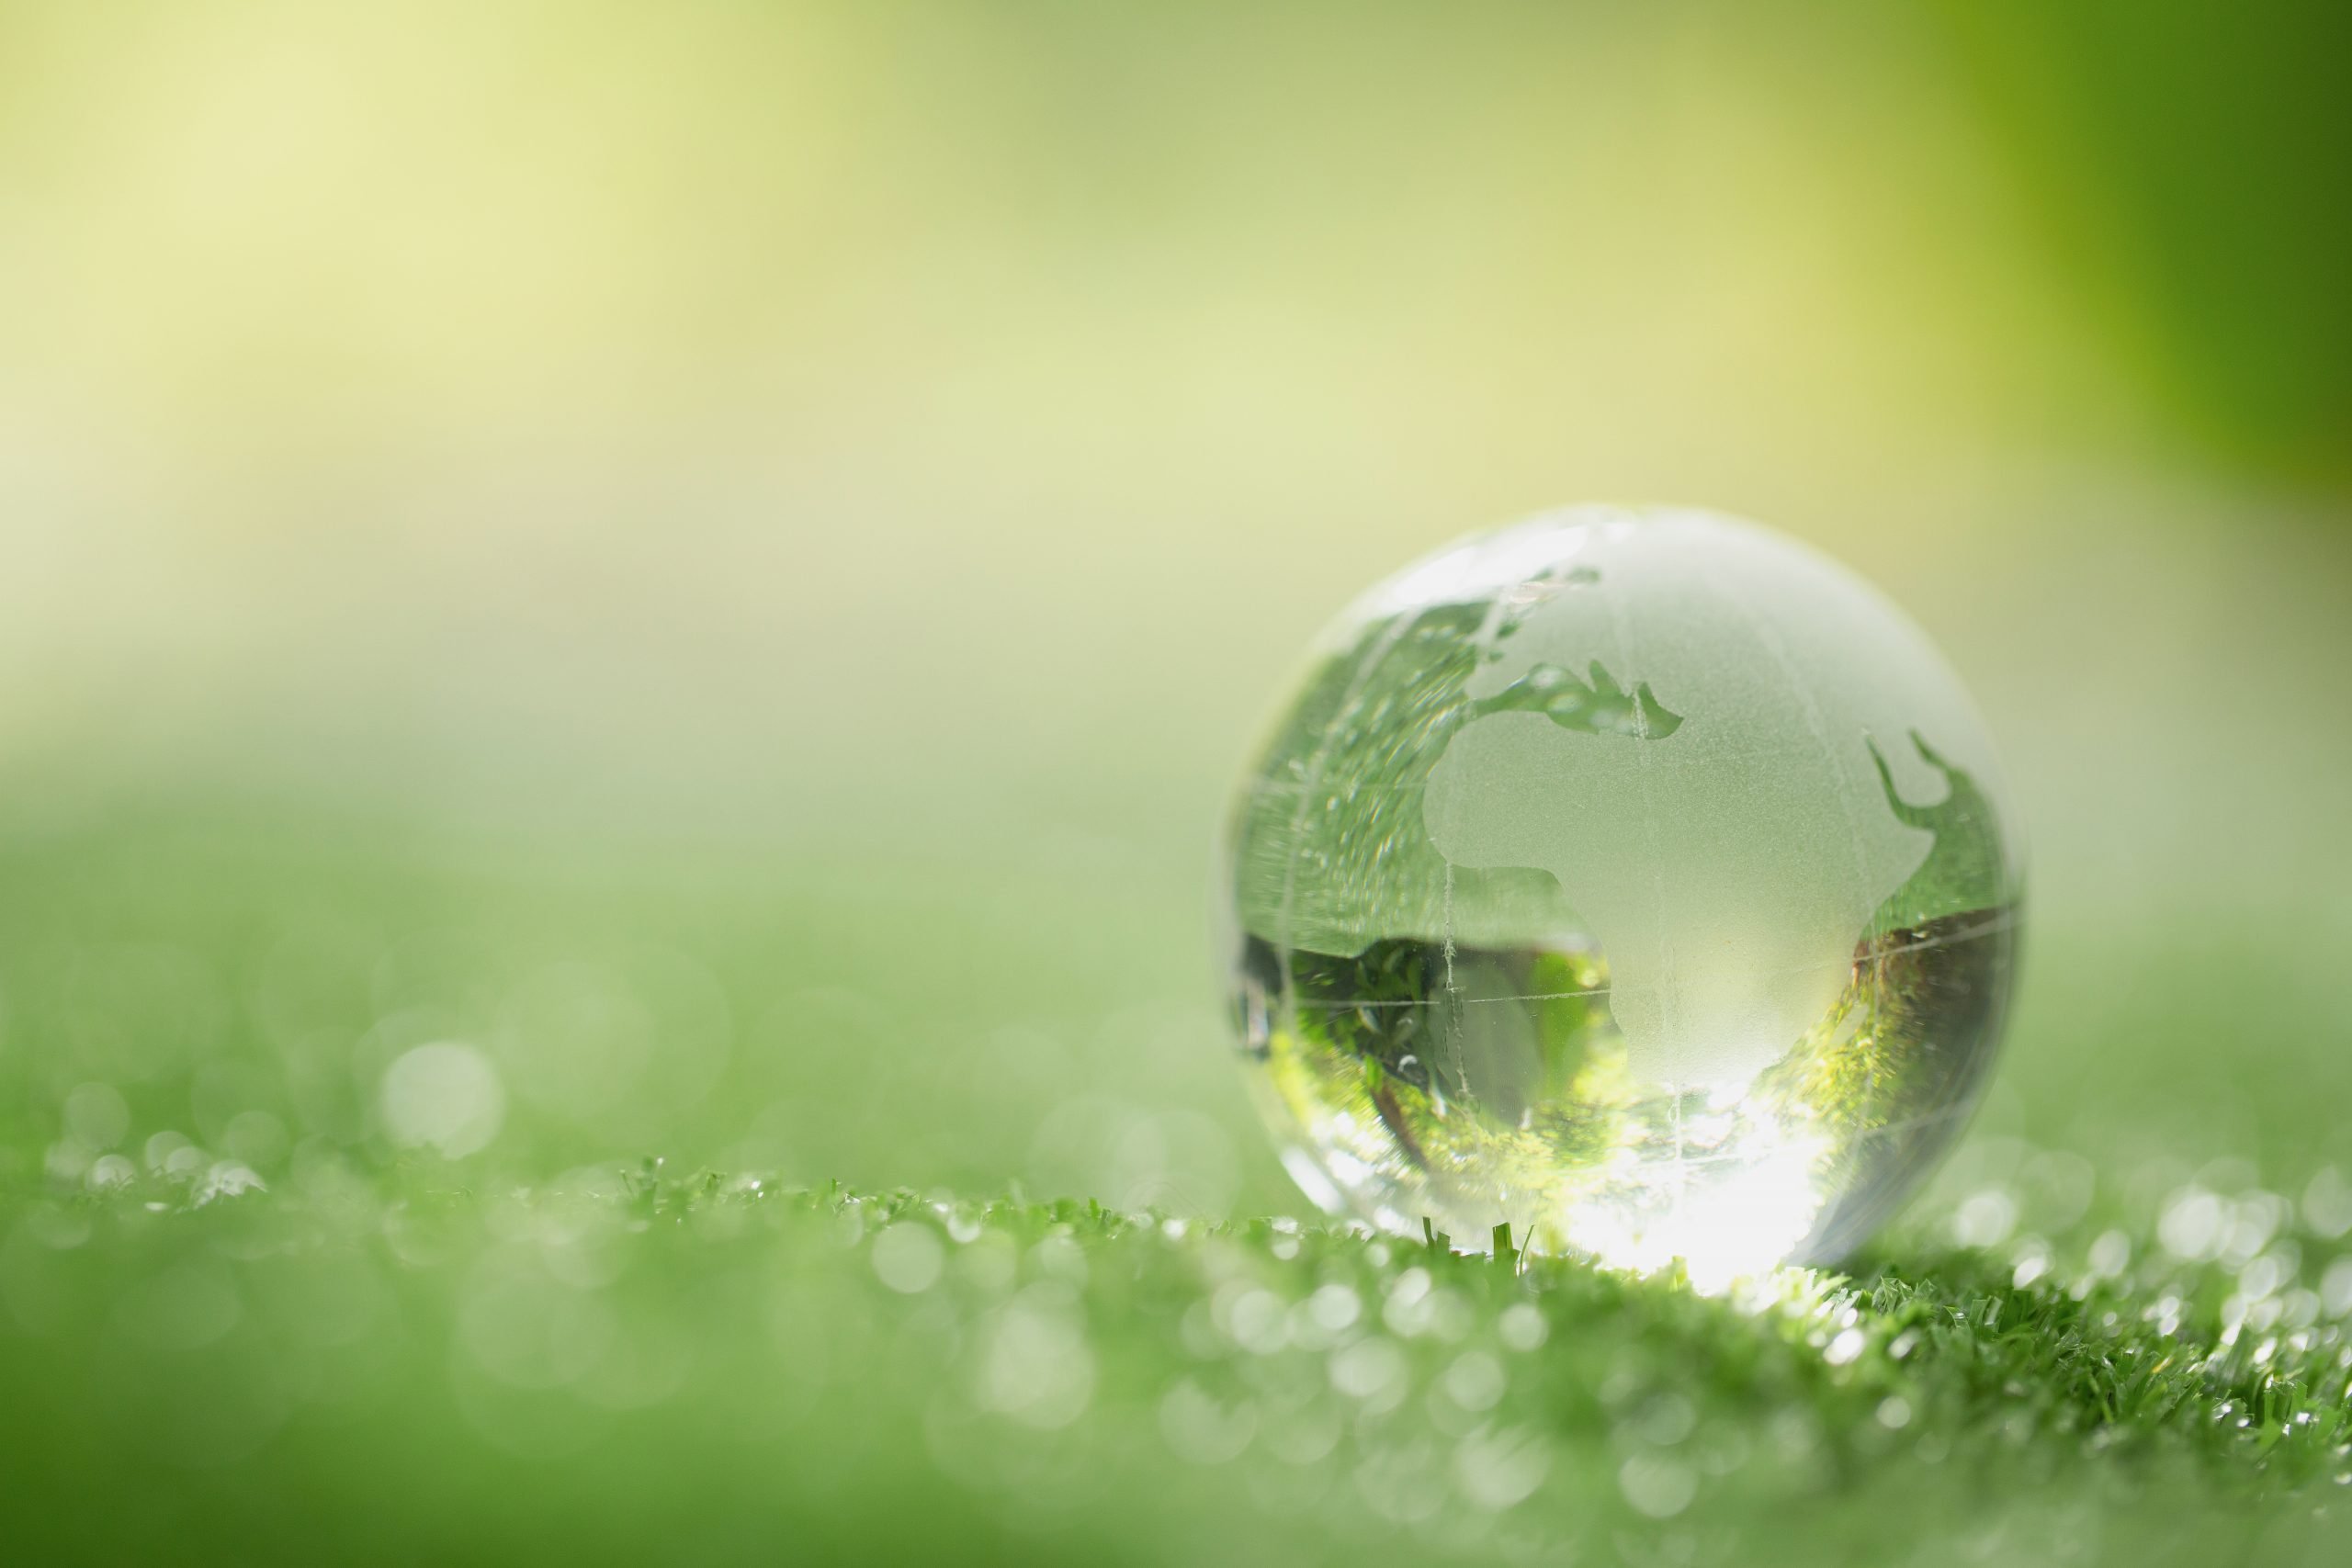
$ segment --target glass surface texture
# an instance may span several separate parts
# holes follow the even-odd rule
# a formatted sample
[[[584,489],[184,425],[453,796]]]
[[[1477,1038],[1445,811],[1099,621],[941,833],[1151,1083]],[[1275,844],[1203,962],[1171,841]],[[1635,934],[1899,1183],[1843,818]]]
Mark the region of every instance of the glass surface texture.
[[[1646,1269],[1680,1258],[1702,1285],[1787,1259],[1830,1260],[1860,1240],[1917,1182],[1965,1122],[1995,1054],[2011,976],[2021,874],[1992,746],[1965,693],[1923,634],[1874,589],[1813,549],[1750,524],[1694,511],[1594,507],[1548,515],[1456,545],[1376,585],[1328,628],[1234,802],[1223,849],[1231,1003],[1242,1049],[1294,1175],[1318,1203],[1415,1235],[1425,1218],[1472,1246],[1506,1222],[1523,1244]]]

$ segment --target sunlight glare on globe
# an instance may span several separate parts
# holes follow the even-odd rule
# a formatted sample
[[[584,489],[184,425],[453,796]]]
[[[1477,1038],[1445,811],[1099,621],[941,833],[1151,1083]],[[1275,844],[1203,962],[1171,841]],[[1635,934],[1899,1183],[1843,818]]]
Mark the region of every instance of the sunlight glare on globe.
[[[1695,1283],[1713,1286],[1786,1259],[1832,1259],[1866,1235],[1914,1187],[1964,1122],[1993,1059],[2009,986],[2021,876],[1995,755],[1966,694],[1922,633],[1874,590],[1816,551],[1750,524],[1698,511],[1585,506],[1462,542],[1375,585],[1328,629],[1235,799],[1223,851],[1231,999],[1240,1042],[1290,1168],[1316,1201],[1403,1232],[1427,1219],[1468,1239],[1506,1223],[1530,1245],[1647,1271],[1680,1260]]]

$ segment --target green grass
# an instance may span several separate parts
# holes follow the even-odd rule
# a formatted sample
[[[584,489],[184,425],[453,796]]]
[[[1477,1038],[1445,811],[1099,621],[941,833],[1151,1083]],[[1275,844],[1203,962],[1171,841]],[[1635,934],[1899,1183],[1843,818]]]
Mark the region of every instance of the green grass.
[[[1320,1562],[1407,1561],[1979,1562],[2338,1560],[2351,1359],[2322,1239],[2267,1194],[2175,1199],[2165,1228],[2175,1247],[2227,1254],[2194,1262],[2095,1221],[1996,1248],[1945,1249],[1915,1224],[1843,1278],[1792,1269],[1709,1300],[1675,1282],[1265,1220],[1212,1225],[1113,1213],[1095,1204],[773,1187],[746,1178],[586,1169],[548,1189],[469,1190],[437,1164],[370,1175],[328,1157],[266,1190],[222,1191],[217,1170],[141,1176],[115,1191],[10,1200],[0,1257],[0,1381],[13,1536],[39,1560],[339,1560]]]
[[[2213,1042],[2323,1040],[2336,1006],[2312,945],[2250,921],[2038,931],[2017,1033],[1986,1116],[1930,1194],[1841,1277],[1792,1272],[1719,1299],[1551,1259],[1496,1260],[1244,1214],[1302,1211],[1249,1121],[1200,957],[1196,857],[1019,843],[964,864],[666,845],[628,851],[404,824],[311,821],[276,806],[0,825],[0,1511],[8,1562],[786,1562],[1910,1563],[2342,1562],[2348,1400],[2343,1068],[2324,1052],[2213,1050]],[[387,1066],[424,1043],[456,1039],[496,1064],[508,1100],[496,1138],[454,1163],[398,1146],[379,1104]]]

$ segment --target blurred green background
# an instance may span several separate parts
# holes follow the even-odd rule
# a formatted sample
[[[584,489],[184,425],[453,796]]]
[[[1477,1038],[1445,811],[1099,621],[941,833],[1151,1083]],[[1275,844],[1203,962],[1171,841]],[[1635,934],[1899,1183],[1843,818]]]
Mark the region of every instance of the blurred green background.
[[[1207,831],[1261,717],[1314,627],[1361,585],[1453,534],[1572,498],[1681,499],[1748,513],[1819,542],[1885,586],[1944,642],[2008,750],[2034,844],[2031,968],[1992,1124],[2109,1160],[2252,1158],[2284,1180],[2352,1152],[2338,954],[2351,940],[2352,306],[2340,7],[2284,7],[2234,20],[2111,6],[1740,6],[419,5],[382,9],[254,5],[0,7],[0,1158],[14,1178],[68,1180],[169,1134],[272,1173],[322,1149],[385,1156],[384,1072],[420,1043],[469,1046],[498,1103],[471,1158],[518,1177],[627,1154],[886,1185],[999,1184],[1213,1212],[1293,1207],[1225,1060],[1202,930]]]
[[[1262,716],[1314,629],[1361,586],[1455,534],[1571,499],[1681,500],[1748,514],[1819,543],[1885,587],[1941,640],[2005,745],[2032,841],[2028,970],[2007,1062],[1977,1136],[2075,1153],[2142,1208],[2188,1179],[2301,1184],[2352,1154],[2342,953],[2352,945],[2352,142],[2339,79],[2352,28],[2341,6],[1714,5],[454,4],[253,4],[0,6],[0,1186],[51,1191],[225,1160],[287,1187],[442,1152],[484,1188],[641,1156],[800,1180],[1071,1195],[1199,1214],[1297,1211],[1228,1061],[1204,930],[1209,831]]]
[[[492,1061],[506,1105],[483,1159],[521,1171],[636,1151],[884,1183],[993,1182],[1223,1209],[1289,1205],[1222,1059],[1200,926],[1207,824],[1304,639],[1355,588],[1453,534],[1571,498],[1654,496],[1738,510],[1818,541],[1884,585],[1946,644],[2008,749],[2033,837],[2035,940],[2004,1101],[2040,1140],[2311,1163],[2352,1155],[2336,1125],[2352,1075],[2329,957],[2352,938],[2352,735],[2342,705],[2352,661],[2352,307],[2340,10],[2191,23],[2116,7],[1580,7],[588,5],[352,8],[232,5],[0,10],[0,987],[7,1161],[74,1163],[167,1130],[271,1167],[315,1140],[381,1152],[380,1074],[406,1046],[456,1040]],[[77,1134],[65,1106],[85,1082],[124,1101]]]

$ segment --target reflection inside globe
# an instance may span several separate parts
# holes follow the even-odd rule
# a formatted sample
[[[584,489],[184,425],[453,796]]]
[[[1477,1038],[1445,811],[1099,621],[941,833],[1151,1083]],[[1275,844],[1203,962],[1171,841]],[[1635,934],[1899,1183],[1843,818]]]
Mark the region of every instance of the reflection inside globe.
[[[1864,585],[1818,557],[1758,529],[1702,514],[1585,510],[1472,542],[1376,591],[1345,619],[1238,800],[1231,834],[1233,1002],[1241,1042],[1309,1192],[1400,1231],[1429,1218],[1472,1237],[1508,1222],[1533,1246],[1649,1270],[1678,1259],[1704,1286],[1791,1258],[1832,1258],[1868,1233],[1914,1185],[1965,1120],[1992,1056],[2011,969],[2017,894],[1987,745],[1956,683],[1914,629]]]
[[[1625,1041],[1611,1017],[1606,961],[1592,952],[1455,950],[1427,942],[1385,942],[1351,960],[1278,949],[1250,938],[1236,985],[1246,1037],[1281,1103],[1345,1191],[1376,1184],[1415,1196],[1408,1214],[1391,1199],[1369,1217],[1401,1231],[1430,1213],[1475,1236],[1493,1223],[1511,1223],[1538,1247],[1566,1247],[1645,1272],[1680,1258],[1697,1284],[1719,1282],[1795,1256],[1835,1256],[1867,1233],[1969,1111],[1987,1054],[1946,1047],[1990,1031],[2009,959],[2014,923],[2006,912],[1986,911],[1883,935],[1857,953],[1838,1001],[1786,1057],[1750,1081],[1648,1089],[1628,1071]]]

